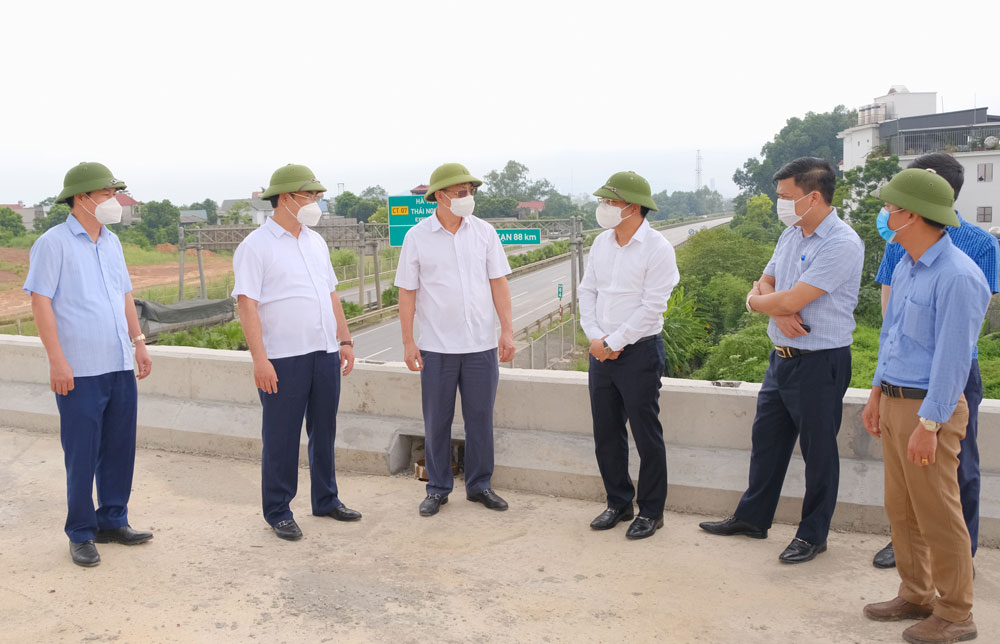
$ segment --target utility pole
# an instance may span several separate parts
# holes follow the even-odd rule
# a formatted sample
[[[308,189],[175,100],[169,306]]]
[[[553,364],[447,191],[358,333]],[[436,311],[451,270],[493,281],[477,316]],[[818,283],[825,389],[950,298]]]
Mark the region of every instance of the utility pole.
[[[573,221],[571,239],[571,304],[574,317],[578,309],[578,296],[577,292],[578,278],[578,258],[582,257],[582,243],[580,230],[582,227],[580,216],[574,216]]]
[[[383,308],[381,293],[380,271],[378,253],[379,242],[377,238],[372,241],[373,254],[372,252],[375,283],[375,288],[376,308],[380,310]]]
[[[702,157],[700,149],[696,150],[696,166],[695,170],[696,178],[696,191],[701,189],[702,185]]]
[[[178,239],[179,261],[179,281],[178,302],[183,301],[184,289],[185,249],[186,251],[185,235],[183,226],[178,226]]]
[[[364,268],[365,260],[365,222],[358,222],[358,241],[359,257],[358,272],[359,288],[359,303],[363,311],[366,307],[365,295],[366,297]]]

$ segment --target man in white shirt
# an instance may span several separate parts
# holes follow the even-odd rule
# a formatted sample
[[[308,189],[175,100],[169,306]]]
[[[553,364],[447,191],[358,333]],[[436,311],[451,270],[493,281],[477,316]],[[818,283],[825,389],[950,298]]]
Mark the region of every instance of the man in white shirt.
[[[490,488],[494,465],[493,411],[499,376],[498,362],[508,362],[514,357],[511,299],[506,277],[511,271],[495,228],[472,215],[476,190],[483,183],[459,163],[448,163],[437,168],[432,174],[425,200],[438,203],[435,215],[419,222],[405,234],[394,284],[399,288],[399,306],[405,362],[411,371],[421,371],[422,402],[425,430],[425,450],[428,478],[427,495],[418,510],[422,516],[434,516],[447,501],[454,484],[451,466],[451,426],[455,410],[456,390],[461,391],[466,440],[464,461],[466,498],[494,510],[506,510],[509,505]],[[494,309],[500,322],[501,332],[498,345]],[[420,330],[419,342],[414,340],[414,317]]]
[[[232,295],[237,298],[241,324],[253,359],[254,376],[263,410],[262,435],[262,492],[264,517],[279,538],[297,541],[302,535],[289,506],[297,491],[299,446],[303,417],[307,426],[312,513],[342,521],[359,521],[361,514],[340,502],[335,476],[334,447],[341,375],[349,375],[354,363],[353,344],[336,288],[337,282],[324,238],[308,228],[318,222],[321,213],[317,201],[325,189],[306,166],[289,164],[274,172],[269,187],[260,197],[271,202],[275,213],[242,241],[234,255],[235,286]]]
[[[661,333],[671,291],[680,280],[672,245],[645,220],[647,212],[658,210],[647,181],[634,172],[618,172],[593,194],[598,197],[597,218],[600,226],[609,229],[595,238],[579,290],[581,325],[590,340],[589,384],[597,462],[607,491],[607,509],[590,523],[594,530],[606,530],[634,517],[632,498],[637,496],[639,512],[625,534],[628,539],[650,538],[663,524],[663,514],[667,493],[667,468],[658,399],[665,362],[665,352]],[[628,470],[628,419],[640,458],[638,496]]]

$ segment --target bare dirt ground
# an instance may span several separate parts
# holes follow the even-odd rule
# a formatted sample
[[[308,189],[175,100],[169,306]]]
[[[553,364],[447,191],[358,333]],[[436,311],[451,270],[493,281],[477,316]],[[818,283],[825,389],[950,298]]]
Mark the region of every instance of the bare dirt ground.
[[[292,506],[306,537],[295,544],[278,540],[260,518],[259,463],[140,449],[129,516],[134,527],[155,531],[153,542],[132,548],[110,544],[99,546],[103,562],[90,570],[72,565],[62,527],[65,511],[62,455],[58,437],[0,429],[0,615],[0,642],[226,643],[231,642],[315,643],[604,642],[731,644],[899,642],[906,623],[874,623],[861,616],[864,603],[894,597],[899,580],[895,572],[872,569],[871,555],[886,542],[883,535],[832,533],[829,551],[807,565],[785,566],[775,558],[795,533],[791,526],[775,526],[768,540],[711,537],[698,529],[698,516],[667,514],[665,528],[646,541],[627,542],[624,525],[607,532],[592,532],[586,525],[602,508],[582,501],[500,491],[512,503],[509,512],[497,513],[465,501],[459,487],[437,517],[421,518],[416,511],[424,489],[413,478],[339,474],[341,498],[365,514],[361,522],[346,524],[309,514],[308,471],[300,470],[299,493]],[[975,615],[982,642],[1000,642],[1000,551],[985,549],[978,554]]]
[[[24,314],[30,314],[30,297],[21,290],[25,279],[13,272],[0,272],[0,319],[9,318]],[[127,266],[135,292],[154,286],[176,286],[179,274],[178,262],[170,262],[161,264],[141,266]],[[228,257],[221,257],[209,251],[202,252],[206,281],[221,277],[232,270],[232,260]],[[0,261],[27,269],[30,251],[23,249],[0,248]],[[198,279],[197,257],[195,251],[188,250],[185,257],[185,284],[196,284]]]

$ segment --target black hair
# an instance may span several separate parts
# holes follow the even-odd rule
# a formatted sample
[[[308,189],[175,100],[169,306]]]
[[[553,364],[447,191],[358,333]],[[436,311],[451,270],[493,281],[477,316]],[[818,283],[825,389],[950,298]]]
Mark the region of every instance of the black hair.
[[[641,216],[645,218],[647,214],[650,210],[651,209],[645,206],[640,206],[640,212]]]
[[[910,163],[908,168],[927,169],[933,170],[950,184],[953,189],[956,200],[964,183],[964,167],[951,155],[944,153],[931,153],[920,156]]]
[[[279,196],[281,195],[275,195],[270,197],[266,198],[266,202],[267,201],[271,204],[272,208],[272,209],[276,209],[278,202]]]
[[[920,215],[917,215],[927,224],[935,229],[942,230],[946,228],[946,225],[936,221],[927,218]]]
[[[828,205],[832,204],[836,181],[836,174],[829,162],[824,159],[815,157],[800,157],[784,165],[773,175],[772,180],[775,183],[782,180],[792,178],[795,185],[802,189],[806,194],[815,191],[819,192],[824,201]]]
[[[71,196],[67,198],[65,203],[68,205],[71,210],[74,206],[74,196]]]

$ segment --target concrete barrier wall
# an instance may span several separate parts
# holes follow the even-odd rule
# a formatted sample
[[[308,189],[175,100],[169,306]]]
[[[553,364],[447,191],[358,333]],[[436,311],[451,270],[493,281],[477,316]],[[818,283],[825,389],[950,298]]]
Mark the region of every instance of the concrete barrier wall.
[[[692,447],[749,450],[751,428],[759,385],[744,383],[738,387],[719,387],[707,382],[664,378],[660,399],[661,417],[667,443]],[[495,412],[495,426],[585,436],[592,432],[586,373],[509,369],[502,369]],[[144,394],[215,403],[259,404],[252,377],[252,363],[247,352],[154,346],[149,349],[154,362],[152,376],[139,383],[140,397]],[[341,404],[342,412],[418,420],[421,416],[419,376],[398,363],[357,363],[353,374],[343,380]],[[43,384],[48,382],[48,363],[39,339],[19,336],[0,336],[0,381]],[[860,415],[869,391],[851,388],[846,396],[839,442],[843,459],[881,459],[881,445],[864,431]],[[986,400],[980,408],[979,440],[983,471],[1000,472],[1000,400]]]

